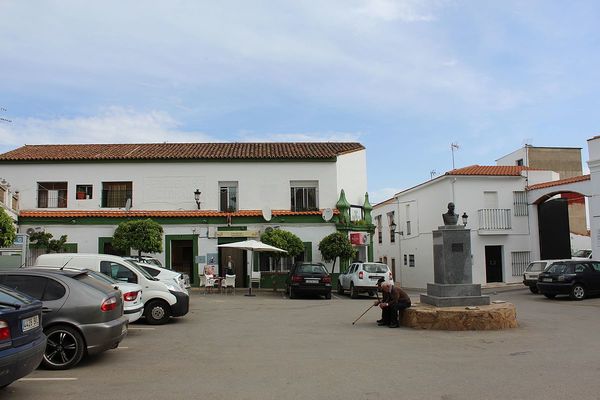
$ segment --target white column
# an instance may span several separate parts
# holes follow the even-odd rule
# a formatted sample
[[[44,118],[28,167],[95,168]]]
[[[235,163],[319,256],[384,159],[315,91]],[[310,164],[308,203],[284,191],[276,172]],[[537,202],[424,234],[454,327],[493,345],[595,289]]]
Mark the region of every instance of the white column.
[[[600,135],[588,140],[588,145],[589,157],[588,166],[590,170],[591,184],[591,195],[589,199],[589,203],[591,240],[591,247],[594,259],[598,259],[600,256],[600,245],[599,241],[600,237]]]

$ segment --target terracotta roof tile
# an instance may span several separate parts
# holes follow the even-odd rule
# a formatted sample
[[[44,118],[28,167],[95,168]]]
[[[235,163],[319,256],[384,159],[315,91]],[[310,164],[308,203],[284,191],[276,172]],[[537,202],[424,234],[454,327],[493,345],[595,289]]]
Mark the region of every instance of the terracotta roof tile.
[[[458,169],[455,169],[447,172],[446,175],[464,175],[487,176],[520,176],[523,170],[532,170],[534,169],[523,166],[487,166],[473,165]]]
[[[194,218],[217,217],[262,217],[262,210],[242,210],[237,212],[229,213],[210,210],[131,210],[127,211],[119,210],[22,210],[18,215],[23,218],[88,218],[92,217],[109,218]],[[297,212],[286,210],[272,210],[272,216],[292,216],[321,215],[321,211],[301,211]],[[334,210],[334,214],[339,214],[339,210]]]
[[[533,185],[527,187],[527,190],[533,190],[540,189],[568,184],[590,180],[590,174],[584,175],[567,178],[560,180],[546,182]]]
[[[224,159],[246,159],[250,160],[279,159],[313,159],[317,160],[334,158],[339,155],[366,149],[360,143],[350,142],[297,142],[295,143],[155,143],[133,144],[73,144],[51,145],[26,145],[16,149],[0,155],[0,161],[74,161],[115,160],[167,160],[196,159],[201,160]]]

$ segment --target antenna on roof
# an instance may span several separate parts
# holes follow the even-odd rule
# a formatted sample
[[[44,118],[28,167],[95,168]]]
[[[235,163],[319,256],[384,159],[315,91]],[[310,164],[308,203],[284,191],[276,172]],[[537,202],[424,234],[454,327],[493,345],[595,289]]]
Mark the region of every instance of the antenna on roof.
[[[6,118],[0,117],[0,121],[4,121],[5,122],[10,123],[13,121],[11,120]],[[5,112],[7,111],[6,108],[2,107],[0,107],[0,111]]]
[[[455,148],[457,151],[460,147],[457,142],[453,142],[452,144],[451,142],[452,161],[452,167],[453,171],[455,169],[455,165],[454,154]]]
[[[67,266],[67,265],[73,258],[72,256],[71,258],[69,258],[67,262],[59,269],[62,270]]]
[[[431,179],[433,179],[437,173],[435,169],[431,170],[430,173]]]

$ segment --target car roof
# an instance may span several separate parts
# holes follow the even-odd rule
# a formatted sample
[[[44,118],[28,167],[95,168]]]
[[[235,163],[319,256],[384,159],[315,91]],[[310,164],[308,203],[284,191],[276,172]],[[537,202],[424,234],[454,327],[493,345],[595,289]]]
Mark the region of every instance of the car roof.
[[[52,267],[34,266],[36,267],[31,267],[9,270],[4,270],[0,271],[0,272],[5,274],[9,273],[13,273],[33,275],[55,275],[66,276],[72,278],[87,273],[87,270],[64,269],[50,268]]]

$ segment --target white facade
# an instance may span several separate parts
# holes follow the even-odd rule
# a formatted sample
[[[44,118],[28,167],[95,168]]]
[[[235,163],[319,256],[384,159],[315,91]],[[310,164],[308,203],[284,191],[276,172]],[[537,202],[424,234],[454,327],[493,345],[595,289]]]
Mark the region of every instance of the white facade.
[[[521,281],[523,264],[532,254],[532,249],[537,248],[537,242],[531,234],[538,226],[532,227],[529,216],[534,210],[533,206],[527,204],[525,192],[528,180],[523,176],[494,176],[444,175],[398,194],[391,199],[374,207],[373,216],[376,229],[374,244],[374,259],[383,260],[391,267],[395,264],[395,278],[403,287],[424,288],[434,280],[433,260],[432,231],[443,225],[442,214],[446,212],[448,202],[454,202],[456,206],[455,212],[462,216],[465,211],[468,216],[467,228],[471,229],[471,243],[473,270],[473,283],[484,284],[489,281],[516,282]],[[529,178],[530,185],[532,180],[541,182],[557,180],[557,174],[550,171],[536,171]],[[500,255],[500,265],[486,267],[486,245],[491,253],[498,251]],[[389,227],[391,212],[397,225],[396,231],[402,231],[402,235],[396,234],[395,242],[391,243],[391,235]],[[515,211],[515,192],[520,192],[521,199],[525,196],[519,213]],[[381,221],[382,243],[378,243],[379,217]],[[488,277],[488,268],[499,274],[494,277]]]

